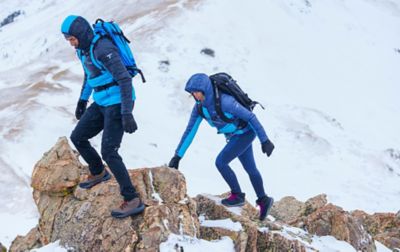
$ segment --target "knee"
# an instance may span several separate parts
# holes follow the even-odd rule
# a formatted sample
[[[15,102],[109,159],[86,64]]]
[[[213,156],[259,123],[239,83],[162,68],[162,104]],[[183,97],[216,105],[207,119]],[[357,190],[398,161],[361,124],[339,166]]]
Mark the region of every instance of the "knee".
[[[261,176],[259,170],[254,166],[253,165],[249,166],[243,165],[245,166],[243,166],[249,176],[252,177]]]
[[[75,130],[73,131],[72,132],[70,136],[70,139],[72,143],[76,146],[77,144],[78,146],[81,139],[79,135],[77,134]]]
[[[107,162],[111,159],[116,156],[118,156],[118,151],[117,153],[118,148],[116,148],[105,146],[107,147],[102,147],[101,152],[102,157],[105,162]]]
[[[219,155],[216,159],[215,161],[215,165],[219,170],[226,166],[227,165],[227,161],[226,163],[222,156]]]
[[[109,159],[111,154],[110,149],[111,148],[106,148],[102,147],[101,152],[101,153],[103,160],[107,162]]]
[[[247,170],[247,175],[248,173],[249,177],[256,177],[260,176],[260,174],[258,170]]]

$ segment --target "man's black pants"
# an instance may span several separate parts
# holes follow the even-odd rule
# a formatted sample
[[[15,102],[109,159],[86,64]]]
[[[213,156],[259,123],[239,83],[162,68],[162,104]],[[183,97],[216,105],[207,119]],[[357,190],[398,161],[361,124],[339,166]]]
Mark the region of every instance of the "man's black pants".
[[[103,130],[101,149],[101,155],[103,159],[107,164],[111,170],[120,186],[121,195],[128,201],[138,196],[130,178],[121,156],[117,153],[124,133],[122,124],[121,113],[121,104],[112,105],[107,107],[100,106],[93,102],[90,107],[86,110],[73,131],[70,138],[84,160],[88,163],[91,174],[95,175],[99,174],[103,171],[104,167],[102,160],[97,151],[93,148],[88,140],[99,134]]]

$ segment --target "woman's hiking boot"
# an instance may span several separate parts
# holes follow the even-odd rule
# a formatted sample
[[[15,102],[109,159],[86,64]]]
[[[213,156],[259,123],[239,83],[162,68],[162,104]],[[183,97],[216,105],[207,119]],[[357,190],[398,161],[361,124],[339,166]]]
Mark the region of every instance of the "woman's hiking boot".
[[[274,200],[272,197],[264,196],[260,198],[256,201],[256,203],[259,207],[259,209],[260,213],[259,218],[261,221],[265,219],[269,212],[274,202]]]
[[[226,198],[222,200],[221,199],[221,203],[225,206],[230,207],[239,206],[243,206],[245,203],[245,193],[234,193],[232,192],[229,197]]]

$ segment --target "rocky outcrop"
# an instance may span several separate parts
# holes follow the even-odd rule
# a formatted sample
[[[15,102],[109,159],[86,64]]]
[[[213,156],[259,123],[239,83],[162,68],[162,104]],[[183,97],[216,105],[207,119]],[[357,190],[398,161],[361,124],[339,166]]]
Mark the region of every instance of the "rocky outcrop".
[[[208,240],[212,240],[219,239],[224,236],[228,236],[235,242],[235,251],[296,251],[300,252],[307,251],[315,251],[307,240],[294,234],[290,237],[282,232],[285,228],[282,224],[266,220],[262,222],[258,221],[258,213],[254,207],[247,203],[242,208],[227,208],[220,204],[220,199],[227,195],[222,195],[218,197],[209,195],[198,195],[195,199],[197,206],[197,213],[203,220],[200,230],[200,238]],[[208,221],[215,221],[228,219],[235,223],[239,223],[241,228],[235,230],[226,228],[225,226],[217,227],[207,227],[204,223]]]
[[[200,228],[196,212],[196,203],[187,196],[185,179],[179,171],[167,168],[147,168],[130,170],[129,174],[140,195],[147,207],[142,215],[123,219],[115,219],[110,216],[110,211],[121,203],[122,199],[119,193],[119,188],[117,183],[114,179],[96,186],[89,190],[84,190],[77,188],[77,184],[86,177],[86,171],[80,163],[76,155],[69,146],[66,138],[61,138],[57,143],[35,166],[32,177],[33,195],[40,214],[39,225],[26,236],[15,239],[9,251],[25,251],[59,240],[61,245],[80,251],[157,251],[160,243],[166,240],[170,233],[183,234],[194,237]]]
[[[372,238],[363,227],[356,219],[352,217],[350,213],[345,211],[339,207],[329,204],[328,204],[318,209],[308,215],[304,223],[304,227],[311,233],[320,236],[333,235],[336,239],[348,242],[356,249],[360,251],[376,251],[376,247]]]
[[[17,236],[13,242],[11,246],[10,251],[28,251],[34,248],[38,248],[43,246],[40,240],[40,233],[39,231],[38,226],[34,228],[25,236]]]
[[[251,205],[247,203],[242,207],[225,208],[220,200],[228,195],[199,195],[193,199],[187,196],[185,178],[178,170],[162,167],[129,170],[130,177],[146,207],[143,214],[123,219],[111,218],[110,211],[122,202],[117,182],[113,179],[85,191],[76,185],[87,177],[88,169],[79,162],[77,153],[71,149],[66,138],[60,138],[54,147],[35,165],[32,177],[33,196],[40,214],[39,224],[25,236],[18,236],[11,245],[10,251],[28,251],[56,241],[74,251],[158,251],[161,243],[167,240],[170,234],[179,234],[212,241],[224,237],[230,237],[234,243],[236,251],[318,251],[313,246],[313,235],[331,235],[350,244],[359,251],[375,251],[374,238],[392,249],[399,247],[400,214],[379,214],[369,215],[361,211],[350,213],[336,206],[327,203],[326,195],[319,195],[304,202],[299,201],[292,197],[286,197],[275,203],[271,213],[277,220],[272,221],[267,219],[262,222],[258,220],[258,211]]]
[[[362,224],[365,230],[372,235],[375,240],[377,240],[386,246],[394,250],[399,249],[400,251],[400,214],[388,213],[376,213],[371,215],[359,210],[355,210],[357,211],[352,212],[352,216],[360,223]]]
[[[376,251],[374,243],[374,239],[379,241],[391,249],[400,248],[400,216],[393,213],[380,213],[369,215],[362,211],[348,212],[337,206],[327,203],[326,196],[322,194],[303,202],[299,201],[292,197],[286,197],[275,203],[270,213],[278,219],[283,222],[306,230],[310,233],[320,236],[331,235],[340,240],[346,241],[359,251]]]
[[[272,215],[279,220],[291,225],[299,226],[300,227],[304,226],[305,217],[314,212],[318,209],[326,205],[327,203],[326,194],[322,194],[314,197],[310,199],[305,202],[301,202],[292,196],[288,196],[283,198],[279,201],[274,203],[274,205],[271,211],[271,215]]]

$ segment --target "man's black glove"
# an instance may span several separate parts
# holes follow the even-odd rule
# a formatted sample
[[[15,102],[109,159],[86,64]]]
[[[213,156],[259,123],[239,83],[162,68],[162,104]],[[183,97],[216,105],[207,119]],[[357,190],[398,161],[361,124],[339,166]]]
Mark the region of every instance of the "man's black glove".
[[[75,116],[78,121],[82,116],[86,110],[87,105],[87,101],[83,100],[80,99],[77,104],[77,106],[75,112]]]
[[[122,117],[122,123],[124,131],[130,134],[136,131],[137,129],[138,128],[136,123],[132,114],[123,114]]]
[[[274,149],[274,145],[269,139],[261,144],[262,146],[262,152],[267,154],[268,158],[271,155]]]
[[[172,161],[170,161],[168,166],[172,168],[178,169],[180,160],[181,160],[181,157],[180,157],[176,155],[170,160]]]

